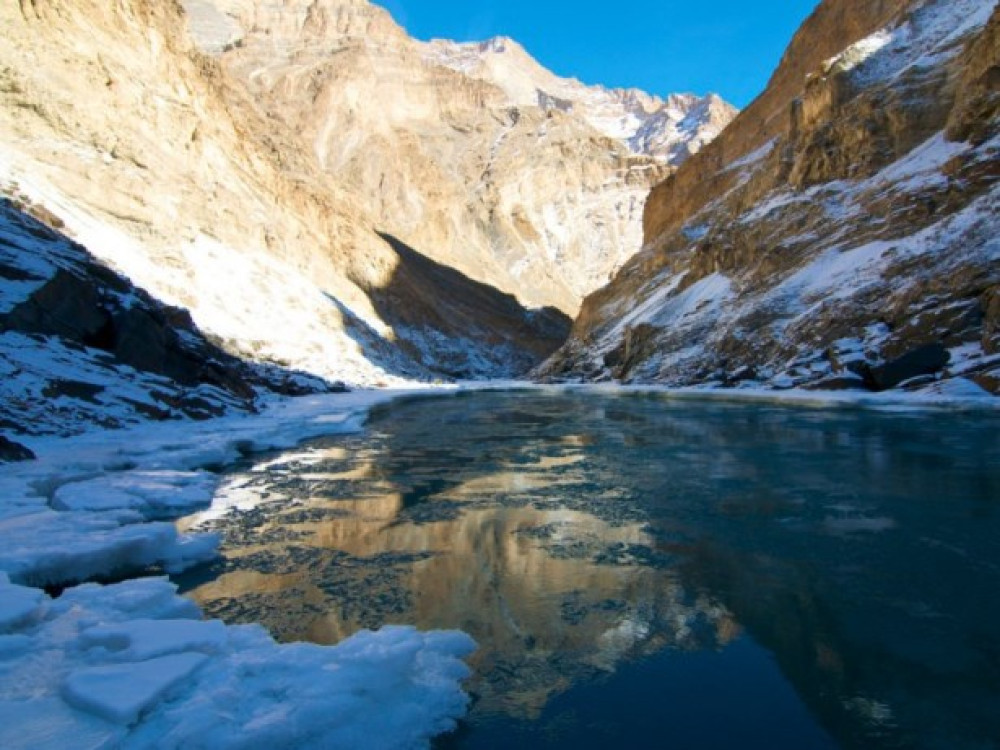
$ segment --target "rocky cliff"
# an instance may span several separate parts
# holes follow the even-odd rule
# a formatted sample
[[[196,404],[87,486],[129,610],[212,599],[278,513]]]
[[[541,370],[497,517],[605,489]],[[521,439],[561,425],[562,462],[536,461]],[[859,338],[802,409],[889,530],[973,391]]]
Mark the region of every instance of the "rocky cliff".
[[[556,347],[564,336],[569,320],[554,311],[529,310],[505,293],[461,275],[408,277],[420,263],[404,263],[364,205],[317,166],[298,134],[263,114],[244,87],[193,46],[181,5],[134,0],[113,4],[40,0],[0,6],[6,41],[0,50],[0,188],[40,206],[99,261],[130,279],[166,304],[190,311],[194,322],[225,350],[243,358],[359,384],[378,384],[446,376],[513,375]],[[472,295],[489,302],[475,322],[455,313],[455,303]],[[395,330],[383,308],[405,309],[418,323]]]
[[[383,10],[363,0],[191,0],[187,2],[22,0],[0,6],[6,42],[0,49],[0,189],[39,205],[100,263],[127,277],[166,305],[190,311],[194,324],[230,355],[366,386],[440,377],[511,377],[536,364],[563,341],[580,298],[639,246],[641,200],[652,180],[712,137],[732,111],[719,100],[675,97],[666,102],[637,92],[607,92],[557,78],[541,68],[510,40],[478,45],[414,42]]]
[[[882,390],[895,387],[952,391],[1000,390],[998,194],[998,105],[998,13],[994,0],[900,0],[880,2],[825,0],[797,33],[766,91],[715,141],[654,189],[644,209],[645,244],[607,287],[587,298],[569,341],[539,372],[546,377],[736,386],[847,388]]]
[[[218,56],[224,69],[248,88],[266,116],[301,134],[309,155],[369,210],[380,228],[435,260],[512,294],[528,307],[552,306],[575,315],[584,296],[607,282],[610,273],[641,246],[641,209],[649,188],[711,139],[729,122],[736,111],[717,97],[673,96],[663,100],[638,91],[608,90],[557,77],[537,63],[518,43],[506,37],[464,44],[441,40],[426,43],[410,38],[383,9],[369,3],[338,0],[296,0],[278,5],[251,0],[187,0],[193,32],[206,52]]]

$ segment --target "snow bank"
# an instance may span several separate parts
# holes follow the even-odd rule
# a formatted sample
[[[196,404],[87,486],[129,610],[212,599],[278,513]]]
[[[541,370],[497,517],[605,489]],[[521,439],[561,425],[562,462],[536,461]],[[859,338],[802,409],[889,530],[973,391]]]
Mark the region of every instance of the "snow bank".
[[[40,460],[6,467],[0,481],[0,748],[245,748],[270,747],[406,748],[426,746],[430,738],[453,727],[469,702],[460,685],[469,672],[461,660],[475,647],[470,638],[455,632],[421,633],[405,626],[360,633],[334,647],[276,644],[262,628],[202,621],[200,611],[164,579],[144,578],[104,587],[92,583],[69,589],[56,599],[26,585],[65,584],[96,578],[139,574],[154,568],[177,571],[215,557],[218,538],[211,534],[181,534],[167,519],[210,505],[218,478],[203,467],[227,463],[249,451],[290,447],[312,436],[358,430],[370,406],[404,392],[364,392],[274,400],[261,415],[229,417],[202,423],[157,423],[125,430],[92,432],[70,438],[28,438]]]
[[[431,737],[452,727],[469,703],[459,684],[469,673],[462,660],[475,646],[469,637],[457,632],[420,633],[404,626],[362,632],[334,647],[277,643],[259,626],[226,626],[217,621],[202,621],[195,605],[176,595],[175,586],[161,579],[141,579],[106,587],[90,584],[71,589],[56,600],[0,579],[0,647],[0,747],[15,748],[271,748],[275,747],[406,748],[425,746]]]
[[[61,512],[45,509],[37,512],[0,518],[0,539],[5,540],[0,550],[0,569],[18,582],[40,585],[72,583],[99,577],[116,577],[140,572],[158,565],[169,572],[178,572],[216,557],[218,537],[212,534],[180,535],[172,523],[143,523],[140,515],[134,512]]]

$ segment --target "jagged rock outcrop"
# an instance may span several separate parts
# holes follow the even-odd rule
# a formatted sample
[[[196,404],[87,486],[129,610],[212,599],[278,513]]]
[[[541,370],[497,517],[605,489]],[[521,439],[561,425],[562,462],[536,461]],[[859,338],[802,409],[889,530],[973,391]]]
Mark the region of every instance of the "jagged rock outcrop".
[[[539,370],[542,376],[730,386],[973,389],[968,380],[997,393],[996,291],[1000,282],[1000,245],[997,240],[1000,165],[997,84],[1000,15],[993,0],[918,0],[870,3],[825,0],[797,34],[766,91],[718,138],[652,192],[645,210],[645,246],[606,287],[587,299],[567,344]]]
[[[715,136],[736,112],[718,97],[673,96],[664,100],[636,91],[608,90],[557,77],[540,66],[518,43],[504,37],[467,45],[441,40],[425,43],[410,38],[383,9],[364,1],[296,0],[278,5],[257,0],[186,0],[193,32],[207,52],[219,54],[224,69],[247,85],[267,118],[282,121],[300,135],[317,162],[369,210],[380,228],[433,259],[513,295],[528,307],[552,306],[574,315],[583,296],[607,282],[610,273],[641,246],[641,206],[650,187]]]

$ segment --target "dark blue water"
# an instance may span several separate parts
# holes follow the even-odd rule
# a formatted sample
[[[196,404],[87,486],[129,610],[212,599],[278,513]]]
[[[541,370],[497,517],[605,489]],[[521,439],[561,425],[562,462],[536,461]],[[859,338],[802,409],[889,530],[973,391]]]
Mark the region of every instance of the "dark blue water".
[[[548,748],[1000,748],[1000,418],[987,413],[901,413],[677,400],[648,395],[538,392],[472,394],[397,403],[373,413],[367,434],[324,440],[243,466],[229,476],[217,502],[244,508],[207,522],[225,533],[226,562],[186,585],[207,612],[232,622],[261,621],[281,638],[333,643],[361,628],[393,623],[464,629],[480,642],[469,687],[476,704],[457,733],[438,742],[441,748],[543,747]]]

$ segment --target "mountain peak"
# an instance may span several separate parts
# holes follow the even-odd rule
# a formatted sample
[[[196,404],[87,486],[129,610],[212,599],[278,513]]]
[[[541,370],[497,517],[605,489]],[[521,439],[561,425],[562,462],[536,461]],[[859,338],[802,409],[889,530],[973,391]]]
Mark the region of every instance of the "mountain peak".
[[[664,163],[678,164],[714,137],[736,116],[737,110],[715,94],[703,98],[688,94],[671,94],[665,99],[635,88],[609,88],[599,85],[587,85],[574,78],[563,78],[545,68],[517,41],[505,36],[498,36],[481,42],[461,43],[440,39],[421,44],[422,55],[427,62],[448,68],[500,88],[515,106],[574,112],[605,137],[624,142],[634,154],[651,156]]]

